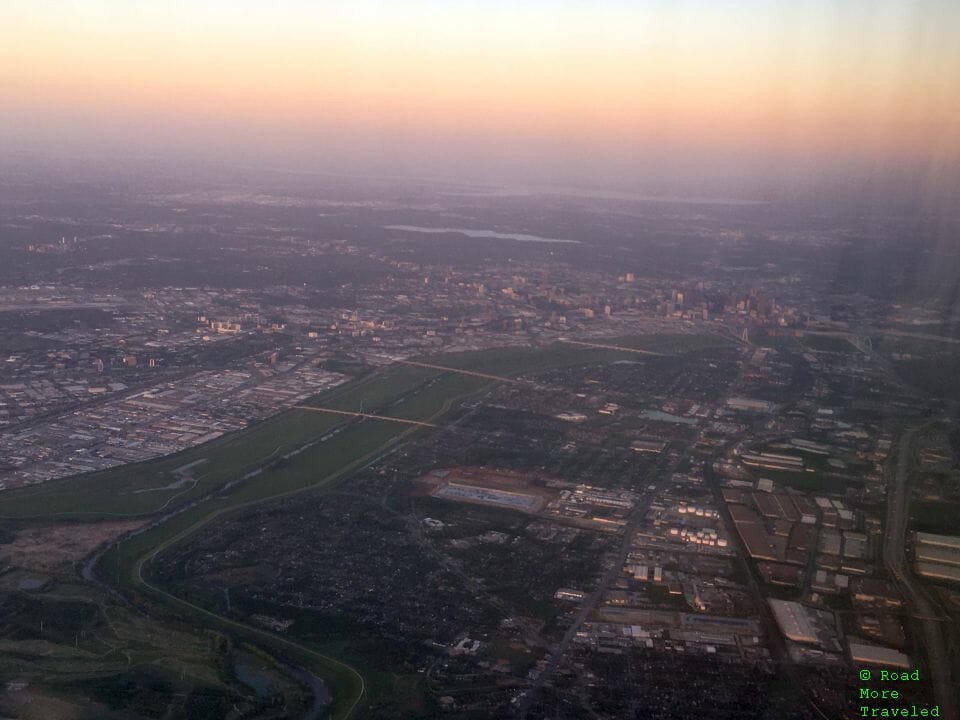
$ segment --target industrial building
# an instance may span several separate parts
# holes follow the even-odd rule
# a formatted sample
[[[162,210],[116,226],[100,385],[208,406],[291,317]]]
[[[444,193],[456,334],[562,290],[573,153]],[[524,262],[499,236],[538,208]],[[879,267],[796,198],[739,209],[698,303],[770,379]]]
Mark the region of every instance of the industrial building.
[[[960,537],[933,534],[929,533],[918,532],[914,535],[915,540],[914,551],[916,563],[915,568],[918,575],[926,578],[956,583],[960,583]]]
[[[799,603],[769,598],[768,602],[774,614],[777,623],[782,633],[786,638],[795,642],[810,644],[818,644],[818,639],[812,622],[808,616],[805,607]]]
[[[916,562],[916,573],[923,577],[935,580],[940,580],[957,583],[960,583],[960,567],[928,562]]]
[[[960,566],[960,552],[944,546],[935,546],[923,544],[916,545],[916,557],[918,561],[923,561],[949,565]]]
[[[918,545],[934,546],[952,549],[960,553],[960,537],[954,536],[950,536],[920,532],[915,532],[915,538]]]
[[[455,483],[451,483],[434,491],[434,496],[480,503],[506,506],[531,511],[536,509],[539,498],[533,495],[491,488]]]
[[[744,411],[770,413],[773,410],[774,404],[768,401],[761,400],[743,397],[731,397],[727,399],[726,404],[731,409]]]
[[[910,658],[906,655],[898,651],[889,648],[858,642],[851,639],[849,643],[850,658],[854,663],[863,664],[880,665],[886,667],[902,668],[907,669],[911,667]]]

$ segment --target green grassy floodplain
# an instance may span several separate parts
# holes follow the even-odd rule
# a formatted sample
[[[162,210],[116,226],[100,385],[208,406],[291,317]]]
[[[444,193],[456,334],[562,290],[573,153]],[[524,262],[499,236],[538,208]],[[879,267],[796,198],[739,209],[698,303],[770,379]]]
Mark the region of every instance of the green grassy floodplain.
[[[363,679],[355,670],[335,659],[275,634],[222,617],[167,593],[144,578],[143,571],[153,557],[212,521],[265,500],[278,498],[332,483],[371,460],[400,438],[422,430],[401,424],[366,420],[362,422],[347,422],[347,427],[324,443],[313,446],[284,464],[270,469],[233,488],[229,495],[213,495],[141,533],[113,546],[100,560],[97,571],[104,579],[160,602],[186,619],[233,634],[278,653],[324,678],[333,699],[328,713],[333,718],[348,718],[364,689]],[[437,372],[435,380],[395,408],[391,406],[390,413],[427,420],[445,411],[453,400],[475,391],[488,382],[477,378]],[[300,411],[304,416],[316,414]]]
[[[324,678],[333,699],[326,715],[334,719],[350,718],[363,700],[365,682],[359,672],[336,659],[274,633],[226,618],[165,592],[144,578],[144,570],[155,556],[212,521],[261,502],[333,486],[401,440],[424,429],[392,422],[353,419],[292,408],[246,429],[163,458],[47,483],[41,486],[2,492],[2,517],[37,520],[110,518],[154,515],[156,519],[142,531],[113,544],[99,559],[95,572],[106,583],[135,596],[143,597],[185,620],[222,631],[276,653]],[[345,384],[309,400],[304,404],[358,411],[362,400],[365,412],[430,422],[440,419],[456,401],[490,387],[496,380],[407,365],[392,365],[369,376]],[[504,376],[624,358],[630,352],[557,343],[539,348],[506,348],[419,358],[422,362]],[[608,339],[602,343],[672,354],[732,345],[732,341],[715,336],[691,335],[651,335]],[[177,478],[173,471],[200,460],[205,462],[194,467],[196,484],[168,488]],[[312,442],[316,443],[286,460],[280,456]],[[260,473],[241,481],[245,475],[259,469]]]
[[[270,458],[276,458],[346,423],[344,417],[290,409],[244,429],[174,454],[143,462],[54,481],[40,485],[3,491],[1,516],[8,518],[62,518],[95,519],[123,516],[147,515],[191,502],[261,466]],[[385,372],[339,386],[306,402],[344,410],[358,410],[361,397],[367,412],[439,374],[419,367],[395,366]],[[197,484],[165,489],[177,480],[176,470],[197,461],[204,462],[192,468]]]
[[[192,502],[262,466],[267,459],[279,457],[346,424],[345,417],[289,409],[244,429],[164,457],[57,480],[40,485],[1,491],[0,517],[11,519],[102,519],[153,514]],[[443,374],[439,370],[407,365],[392,365],[374,374],[342,385],[308,400],[304,404],[351,411],[359,410],[362,401],[365,412],[388,414],[408,419],[424,420],[417,402],[396,404],[399,398]],[[541,348],[507,348],[423,357],[418,360],[454,368],[507,376],[591,362],[621,359],[629,352],[555,343]],[[670,354],[731,345],[733,341],[713,335],[653,335],[607,339],[604,343]],[[191,469],[197,483],[168,488],[179,479],[173,472],[196,461],[204,461]]]

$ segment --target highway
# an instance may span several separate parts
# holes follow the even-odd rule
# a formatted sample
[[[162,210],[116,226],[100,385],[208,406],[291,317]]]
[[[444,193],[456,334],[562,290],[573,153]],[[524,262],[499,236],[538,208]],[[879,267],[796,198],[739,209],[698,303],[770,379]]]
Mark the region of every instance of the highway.
[[[914,443],[918,430],[910,430],[900,438],[896,469],[888,498],[887,517],[884,539],[883,556],[884,563],[906,598],[912,618],[922,629],[930,679],[936,701],[945,720],[958,720],[955,695],[956,689],[951,680],[950,665],[944,642],[942,623],[936,608],[924,590],[909,570],[906,560],[905,545],[909,512],[909,497],[908,488],[914,452]]]

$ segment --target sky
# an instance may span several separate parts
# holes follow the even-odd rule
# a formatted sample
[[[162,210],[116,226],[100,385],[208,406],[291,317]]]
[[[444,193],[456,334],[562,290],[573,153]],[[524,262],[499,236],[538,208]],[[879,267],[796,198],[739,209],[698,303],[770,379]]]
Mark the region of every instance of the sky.
[[[0,146],[9,149],[96,156],[169,155],[332,172],[433,176],[470,181],[626,186],[659,177],[681,185],[707,178],[717,182],[874,175],[915,167],[936,185],[960,158],[960,4],[953,0],[766,0],[546,1],[358,0],[2,0],[0,15]]]

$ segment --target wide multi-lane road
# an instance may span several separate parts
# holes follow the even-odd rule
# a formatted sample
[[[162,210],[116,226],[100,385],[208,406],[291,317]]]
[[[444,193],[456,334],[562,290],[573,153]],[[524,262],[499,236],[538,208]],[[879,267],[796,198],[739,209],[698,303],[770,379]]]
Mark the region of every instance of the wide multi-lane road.
[[[944,642],[944,619],[939,616],[937,609],[923,588],[909,570],[906,560],[905,546],[909,513],[909,482],[915,449],[914,444],[919,430],[912,430],[903,434],[900,440],[894,477],[889,491],[886,528],[883,550],[884,563],[905,596],[911,615],[922,629],[923,638],[932,687],[943,718],[947,720],[958,720],[955,697],[955,687],[951,680],[951,669]]]
[[[526,718],[539,696],[542,689],[552,676],[567,652],[571,643],[583,624],[601,602],[604,594],[622,573],[633,545],[634,537],[653,500],[660,496],[676,468],[679,461],[673,460],[666,464],[660,465],[656,475],[663,479],[648,486],[631,511],[622,536],[620,548],[610,564],[605,570],[594,590],[584,599],[578,612],[559,642],[555,644],[548,654],[546,663],[531,685],[517,702],[516,717],[522,720]]]

